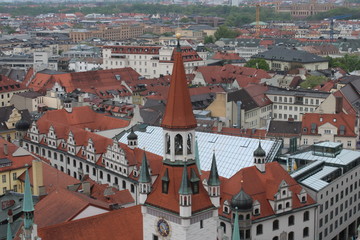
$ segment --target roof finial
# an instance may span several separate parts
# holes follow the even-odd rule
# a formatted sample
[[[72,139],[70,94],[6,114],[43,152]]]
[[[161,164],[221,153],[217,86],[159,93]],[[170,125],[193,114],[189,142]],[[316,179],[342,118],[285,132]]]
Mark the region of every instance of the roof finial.
[[[177,51],[180,52],[181,52],[180,42],[181,34],[179,33],[176,34],[177,42]]]

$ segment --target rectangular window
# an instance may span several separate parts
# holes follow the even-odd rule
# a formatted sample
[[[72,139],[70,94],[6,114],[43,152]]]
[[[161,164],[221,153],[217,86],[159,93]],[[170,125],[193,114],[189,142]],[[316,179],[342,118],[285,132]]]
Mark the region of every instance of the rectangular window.
[[[2,175],[2,183],[6,183],[6,175]]]
[[[351,145],[351,141],[347,141],[347,146],[350,147],[351,147],[352,143]]]
[[[204,228],[203,227],[203,220],[200,220],[200,229]]]
[[[13,173],[12,176],[13,176],[13,180],[16,180],[17,178],[17,173]]]

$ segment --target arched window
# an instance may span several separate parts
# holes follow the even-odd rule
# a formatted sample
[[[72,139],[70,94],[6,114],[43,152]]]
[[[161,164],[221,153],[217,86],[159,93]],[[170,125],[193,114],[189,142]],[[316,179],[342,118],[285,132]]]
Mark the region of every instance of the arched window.
[[[309,211],[305,211],[303,216],[303,220],[304,222],[309,220]]]
[[[183,153],[183,139],[181,135],[179,134],[178,133],[175,137],[175,155],[182,155]]]
[[[273,230],[278,230],[279,228],[279,221],[278,220],[274,220],[273,223]]]
[[[167,134],[165,135],[166,145],[166,154],[170,154],[170,149],[171,143],[170,142],[170,138],[169,134]]]
[[[289,208],[290,206],[290,202],[286,202],[286,208]]]
[[[250,214],[247,214],[246,217],[247,220],[251,219],[250,218]]]
[[[192,153],[192,134],[189,133],[188,135],[187,142],[187,153],[190,154]]]
[[[239,216],[239,220],[241,221],[244,220],[244,217],[241,213]]]
[[[275,238],[274,236],[272,240],[279,240],[278,236],[275,236]]]
[[[288,236],[288,240],[294,240],[294,232],[289,232]]]
[[[74,178],[77,178],[77,173],[75,171],[73,174]]]
[[[223,232],[226,233],[226,224],[224,222],[220,222],[220,226],[223,228]]]
[[[303,203],[306,202],[306,196],[302,196],[302,200],[301,200]]]
[[[282,208],[282,204],[279,204],[278,206],[278,210],[281,210]]]
[[[263,226],[264,225],[260,224],[256,227],[256,235],[260,235],[263,234]]]
[[[303,230],[303,237],[308,237],[309,235],[309,228],[307,227],[306,226]]]
[[[290,217],[289,215],[288,222],[288,226],[290,226],[294,225],[294,217],[292,214]]]
[[[254,215],[259,215],[260,213],[260,212],[259,208],[255,208],[257,209],[254,209]]]

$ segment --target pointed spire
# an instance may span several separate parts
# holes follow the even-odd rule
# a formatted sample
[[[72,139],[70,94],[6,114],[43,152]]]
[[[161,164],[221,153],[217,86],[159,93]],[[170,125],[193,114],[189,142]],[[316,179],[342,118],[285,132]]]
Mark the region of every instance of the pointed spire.
[[[197,176],[195,171],[193,167],[191,170],[190,180],[191,182],[195,182],[200,181],[200,178]]]
[[[216,162],[215,153],[214,151],[213,156],[212,163],[209,177],[208,181],[208,185],[211,186],[219,186],[220,184],[218,172]]]
[[[195,160],[198,170],[199,174],[201,175],[201,168],[199,154],[198,143],[197,138],[196,136],[195,143]]]
[[[140,170],[139,183],[147,183],[151,182],[151,177],[150,177],[148,165],[146,156],[146,152],[144,150],[144,155],[142,161],[141,169]]]
[[[261,146],[261,142],[259,139],[259,144],[257,149],[255,150],[253,154],[255,158],[256,157],[265,157],[266,155],[266,153]]]
[[[170,87],[168,93],[168,97],[164,116],[162,122],[161,126],[165,128],[172,129],[191,129],[196,127],[197,123],[193,113],[189,90],[188,89],[185,71],[184,65],[182,57],[182,53],[178,41],[178,48],[173,52],[174,60],[173,69],[170,83]]]
[[[182,177],[182,180],[181,185],[179,190],[179,194],[183,195],[187,195],[192,194],[192,190],[191,190],[188,177],[187,166],[186,162],[185,161],[184,166]]]
[[[162,178],[162,181],[169,182],[169,180],[168,169],[166,168],[165,172]]]
[[[13,238],[12,239],[12,234],[10,222],[8,219],[7,228],[7,236],[6,240],[12,240]]]
[[[33,221],[33,215],[34,207],[31,189],[30,184],[28,169],[26,170],[25,183],[24,193],[23,206],[23,211],[25,216],[24,219],[24,227],[25,229],[29,229],[32,227]]]
[[[239,224],[238,221],[238,213],[236,208],[235,214],[234,227],[233,229],[232,240],[240,240]]]
[[[28,170],[26,170],[25,183],[24,195],[23,206],[23,212],[33,212],[34,210],[33,200],[32,195],[30,184],[30,182]]]

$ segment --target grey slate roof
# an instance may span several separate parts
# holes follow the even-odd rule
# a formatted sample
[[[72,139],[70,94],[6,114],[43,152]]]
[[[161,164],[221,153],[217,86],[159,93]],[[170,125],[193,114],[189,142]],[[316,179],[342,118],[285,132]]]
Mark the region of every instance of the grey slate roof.
[[[325,92],[308,89],[288,89],[277,87],[272,86],[268,86],[268,91],[267,89],[266,94],[273,95],[277,95],[296,96],[300,96],[318,98],[326,98],[326,97],[331,94],[329,92]]]
[[[301,134],[301,128],[302,122],[295,122],[281,121],[271,121],[268,129],[268,133],[271,135],[272,134]]]
[[[283,47],[273,47],[267,51],[257,54],[254,55],[250,58],[258,58],[268,60],[272,60],[286,62],[308,63],[323,62],[327,62],[328,60],[322,57],[304,51],[291,49]]]

